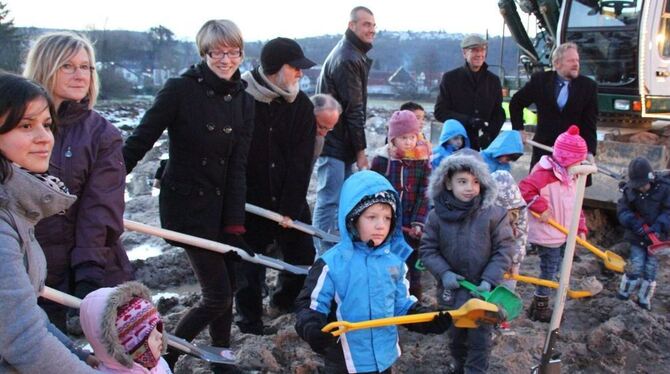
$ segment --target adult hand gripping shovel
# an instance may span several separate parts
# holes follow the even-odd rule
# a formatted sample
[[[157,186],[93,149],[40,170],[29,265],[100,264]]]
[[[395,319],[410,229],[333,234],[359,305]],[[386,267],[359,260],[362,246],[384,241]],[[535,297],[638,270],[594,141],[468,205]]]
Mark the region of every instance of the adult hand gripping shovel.
[[[478,299],[473,298],[469,300],[458,309],[446,312],[450,314],[454,326],[462,328],[474,328],[478,327],[480,323],[496,324],[502,322],[504,313],[500,314],[500,309],[494,304]],[[430,312],[402,316],[383,318],[359,322],[337,321],[332,322],[323,327],[321,331],[325,333],[330,333],[334,336],[339,336],[344,333],[351,331],[363,329],[395,325],[430,322],[441,312]]]
[[[290,264],[274,258],[257,253],[252,256],[242,249],[214,241],[193,236],[173,231],[155,227],[130,220],[124,219],[124,226],[127,230],[139,232],[186,244],[219,253],[227,253],[232,251],[244,260],[278,270],[286,271],[298,275],[305,275],[309,272],[307,268]]]
[[[603,290],[603,285],[594,277],[587,277],[582,283],[584,290],[568,290],[567,295],[571,298],[575,299],[591,297],[599,293]],[[507,273],[503,276],[507,279],[511,279],[526,283],[538,285],[556,289],[558,289],[559,285],[558,282],[551,281],[534,277],[517,274]]]
[[[647,224],[642,224],[644,230],[647,234],[652,243],[652,244],[647,247],[647,251],[649,255],[665,255],[670,254],[670,242],[666,241],[660,241],[653,231],[650,230]]]
[[[333,243],[337,243],[341,240],[339,237],[302,222],[296,220],[292,220],[291,227],[295,229],[316,237],[322,240]],[[256,206],[252,204],[246,203],[245,208],[246,211],[259,216],[278,222],[282,222],[283,216],[278,213]]]
[[[168,344],[174,348],[190,355],[208,362],[233,365],[238,363],[232,350],[225,348],[220,348],[209,346],[201,346],[191,343],[166,332]],[[78,309],[82,303],[80,299],[66,293],[45,286],[40,295],[44,298],[65,306]]]
[[[623,273],[626,262],[621,256],[609,250],[603,251],[579,237],[576,237],[576,242],[590,251],[603,260],[605,267],[610,270]],[[567,229],[553,219],[550,219],[546,222],[563,233],[567,235],[568,231]],[[536,212],[530,211],[537,218],[541,217]]]
[[[507,320],[511,321],[518,317],[523,308],[523,303],[520,297],[506,287],[501,285],[496,287],[493,291],[487,292],[482,292],[477,290],[477,286],[465,280],[458,280],[460,286],[468,290],[475,295],[480,297],[486,301],[501,306],[507,314]]]

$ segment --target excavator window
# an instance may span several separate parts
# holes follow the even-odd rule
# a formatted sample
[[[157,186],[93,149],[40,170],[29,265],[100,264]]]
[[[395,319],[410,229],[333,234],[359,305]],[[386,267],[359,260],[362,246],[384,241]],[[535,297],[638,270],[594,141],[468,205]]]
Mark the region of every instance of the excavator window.
[[[666,0],[665,8],[662,15],[658,38],[659,54],[665,58],[670,58],[670,0]]]

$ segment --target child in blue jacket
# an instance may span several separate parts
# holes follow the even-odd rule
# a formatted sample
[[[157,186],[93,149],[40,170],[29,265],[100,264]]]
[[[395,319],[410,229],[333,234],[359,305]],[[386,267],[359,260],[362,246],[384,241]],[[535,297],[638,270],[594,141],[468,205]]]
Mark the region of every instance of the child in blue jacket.
[[[504,131],[499,134],[488,147],[480,152],[489,169],[490,173],[500,170],[511,172],[511,167],[510,162],[516,161],[523,153],[524,149],[521,135],[519,131],[510,130],[512,131]]]
[[[670,186],[666,183],[656,179],[649,161],[641,157],[637,157],[630,162],[628,172],[629,181],[623,186],[622,195],[617,204],[617,213],[619,221],[626,230],[624,236],[631,244],[630,255],[630,266],[622,278],[617,294],[618,298],[626,300],[640,287],[638,293],[638,304],[647,310],[651,310],[651,302],[656,286],[656,277],[658,262],[656,256],[647,254],[647,248],[651,243],[642,224],[648,225],[650,231],[655,233],[662,240],[666,240],[666,235],[670,229]]]
[[[450,119],[444,122],[438,143],[433,149],[433,153],[431,157],[431,165],[433,169],[437,168],[442,160],[457,151],[464,148],[470,148],[470,143],[465,129],[459,121],[454,119]]]
[[[398,195],[386,178],[372,171],[361,171],[348,178],[343,185],[338,213],[338,228],[343,235],[340,242],[319,258],[311,268],[302,290],[296,302],[297,310],[296,332],[317,352],[325,355],[325,373],[390,373],[392,365],[400,355],[397,326],[390,326],[352,331],[343,334],[338,340],[330,334],[320,331],[328,322],[336,319],[354,322],[426,312],[430,309],[422,305],[408,292],[407,269],[405,261],[412,251],[403,238],[400,222],[402,212]],[[446,313],[440,313],[434,320],[426,323],[406,325],[408,329],[423,333],[443,333],[451,324],[451,317]]]

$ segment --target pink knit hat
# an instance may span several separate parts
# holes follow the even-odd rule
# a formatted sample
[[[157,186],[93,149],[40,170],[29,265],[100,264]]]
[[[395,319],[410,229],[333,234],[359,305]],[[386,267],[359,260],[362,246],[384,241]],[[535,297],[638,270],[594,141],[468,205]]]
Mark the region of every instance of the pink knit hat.
[[[407,134],[418,134],[420,131],[420,124],[415,114],[408,110],[395,111],[388,123],[388,135],[389,141],[399,136]]]
[[[554,148],[552,156],[555,161],[562,166],[566,167],[585,160],[587,155],[588,149],[585,141],[579,134],[579,128],[575,125],[571,125],[566,132],[560,134],[557,138],[554,144]]]
[[[128,354],[132,356],[134,361],[145,367],[151,368],[156,365],[158,358],[154,358],[148,345],[148,338],[155,327],[162,331],[162,323],[157,310],[149,301],[135,296],[130,302],[118,308],[116,322],[115,324],[119,335],[119,341]]]

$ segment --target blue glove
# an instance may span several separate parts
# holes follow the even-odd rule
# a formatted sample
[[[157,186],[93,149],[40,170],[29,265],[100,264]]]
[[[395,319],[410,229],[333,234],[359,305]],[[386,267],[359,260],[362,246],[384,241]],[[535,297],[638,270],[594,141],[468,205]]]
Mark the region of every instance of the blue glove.
[[[657,237],[661,235],[662,232],[661,225],[657,223],[654,223],[649,229],[649,231],[655,233]]]
[[[442,283],[442,287],[443,285],[444,289],[452,290],[456,289],[460,287],[458,281],[464,279],[464,277],[450,271],[446,271],[441,277]]]
[[[642,225],[641,225],[636,229],[635,229],[634,233],[639,236],[646,237],[647,235],[647,234],[644,229]]]
[[[490,292],[492,287],[490,283],[485,280],[482,280],[482,281],[478,287],[477,286],[477,291],[482,292]]]

